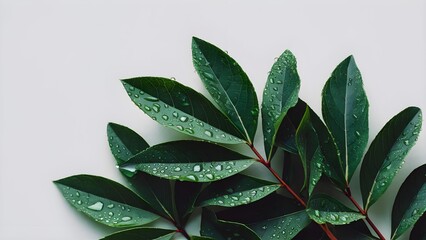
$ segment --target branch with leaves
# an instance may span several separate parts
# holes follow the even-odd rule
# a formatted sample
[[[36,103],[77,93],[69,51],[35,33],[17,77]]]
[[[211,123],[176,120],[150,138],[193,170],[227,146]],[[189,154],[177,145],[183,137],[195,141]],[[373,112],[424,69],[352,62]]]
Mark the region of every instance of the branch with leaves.
[[[141,77],[122,80],[122,84],[133,102],[145,113],[163,126],[173,129],[194,139],[169,142],[151,146],[133,130],[115,123],[108,123],[107,130],[109,145],[120,171],[126,178],[132,189],[102,177],[87,175],[76,175],[55,181],[66,200],[79,211],[100,223],[113,227],[126,229],[103,238],[107,240],[122,239],[172,239],[177,233],[187,239],[314,239],[386,239],[367,213],[389,187],[404,162],[406,156],[417,140],[422,121],[421,110],[416,107],[409,107],[394,116],[381,130],[367,149],[369,134],[368,121],[369,107],[360,72],[353,57],[349,56],[337,66],[325,84],[322,95],[322,120],[299,96],[300,82],[295,56],[288,50],[276,59],[269,74],[263,93],[261,113],[265,155],[260,154],[254,142],[259,116],[258,97],[247,75],[233,58],[212,44],[194,37],[192,43],[193,65],[215,103],[211,102],[200,93],[171,79],[156,77]],[[425,225],[426,213],[426,164],[414,170],[407,178],[400,188],[392,210],[392,239],[396,239],[414,226],[410,239],[426,239]],[[202,208],[200,236],[190,236],[184,228],[196,208]],[[354,198],[349,184],[357,168],[361,163],[360,182],[363,207]],[[244,174],[244,169],[265,167],[276,179],[275,183]],[[246,156],[222,145],[246,144],[255,156]],[[142,226],[161,218],[168,221],[176,228],[164,229]],[[271,161],[277,161],[277,151],[284,152],[282,173],[273,167]],[[346,195],[347,202],[338,201]],[[352,209],[348,204],[353,204],[356,209]]]

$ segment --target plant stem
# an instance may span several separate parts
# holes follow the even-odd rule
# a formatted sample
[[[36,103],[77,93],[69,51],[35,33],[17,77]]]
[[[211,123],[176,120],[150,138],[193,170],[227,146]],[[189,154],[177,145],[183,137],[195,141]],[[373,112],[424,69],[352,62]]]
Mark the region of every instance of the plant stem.
[[[176,228],[176,232],[181,233],[186,239],[190,240],[190,236],[189,235],[183,227],[180,227],[180,226],[174,219],[170,218],[164,218],[167,220],[171,222]]]
[[[381,240],[385,240],[385,238],[369,217],[367,211],[362,208],[352,196],[351,191],[349,185],[344,192],[345,194],[354,205],[359,211],[361,214],[365,216],[365,219],[377,235]]]
[[[286,183],[271,166],[270,162],[266,161],[253,145],[254,144],[248,144],[248,145],[256,156],[258,157],[258,161],[264,165],[274,176],[280,183],[282,187],[283,187],[302,205],[305,209],[307,206],[304,200]],[[319,225],[331,240],[337,240],[337,239],[325,224],[319,224]]]

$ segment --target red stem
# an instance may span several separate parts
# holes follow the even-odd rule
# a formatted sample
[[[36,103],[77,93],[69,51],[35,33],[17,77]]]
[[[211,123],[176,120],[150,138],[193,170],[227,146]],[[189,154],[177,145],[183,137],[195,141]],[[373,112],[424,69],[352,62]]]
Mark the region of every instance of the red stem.
[[[183,235],[186,239],[190,240],[190,236],[189,235],[184,228],[180,227],[180,226],[176,221],[171,218],[165,217],[165,219],[171,222],[176,228],[176,232],[177,232]]]
[[[351,192],[349,187],[348,186],[344,192],[345,194],[354,205],[359,211],[361,214],[365,216],[365,220],[366,220],[377,235],[381,240],[385,240],[385,238],[381,233],[379,230],[371,220],[368,215],[367,211],[362,208],[353,197],[352,198]]]

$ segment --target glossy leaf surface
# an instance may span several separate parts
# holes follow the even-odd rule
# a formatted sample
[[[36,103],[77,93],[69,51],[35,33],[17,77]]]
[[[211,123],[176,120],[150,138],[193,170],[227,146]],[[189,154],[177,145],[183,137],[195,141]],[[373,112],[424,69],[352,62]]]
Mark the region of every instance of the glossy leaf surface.
[[[418,220],[424,213],[426,210],[426,164],[418,168],[413,171],[406,179],[400,188],[397,195],[393,206],[392,215],[392,239],[396,239],[415,224]]]
[[[404,162],[404,159],[408,152],[414,145],[418,137],[419,132],[421,128],[422,118],[420,109],[416,107],[408,107],[392,118],[381,130],[371,144],[365,156],[361,167],[360,178],[360,185],[365,209],[367,209],[377,201],[387,189]]]
[[[118,232],[112,234],[106,237],[101,239],[102,240],[170,240],[176,232],[176,230],[163,229],[155,228],[133,228],[135,229],[131,229]]]
[[[263,94],[262,109],[261,108],[262,116],[262,124],[264,136],[264,143],[267,159],[270,160],[274,152],[274,145],[277,133],[280,125],[286,115],[288,110],[292,107],[295,106],[298,101],[298,95],[300,87],[300,80],[296,67],[297,64],[294,55],[287,49],[277,60],[273,65],[268,78]]]
[[[338,148],[344,170],[345,179],[348,183],[361,160],[368,141],[368,136],[369,132],[368,125],[368,112],[369,104],[363,86],[361,74],[355,62],[353,56],[349,56],[335,68],[331,76],[325,84],[322,94],[322,112],[324,120],[334,139]]]
[[[127,162],[122,168],[131,171],[142,171],[158,177],[175,180],[195,182],[207,182],[216,181],[233,175],[245,169],[255,162],[256,160],[212,143],[197,141],[177,141],[160,144],[152,147],[140,153]]]
[[[343,225],[364,218],[362,214],[351,209],[347,207],[338,201],[332,198],[327,195],[322,194],[318,194],[311,197],[308,203],[306,211],[310,217],[312,219],[319,224],[330,223],[334,225]]]
[[[185,134],[209,141],[228,144],[236,144],[244,142],[244,138],[221,111],[215,108],[213,104],[207,100],[204,96],[190,88],[170,79],[155,77],[142,77],[138,78],[128,79],[122,81],[123,85],[134,103],[143,111],[152,118],[161,124]]]
[[[227,207],[232,207],[250,203],[265,197],[280,188],[280,184],[255,178],[242,174],[238,174],[221,181],[212,183],[208,187],[204,189],[197,201],[199,206],[209,206],[213,205]]]
[[[271,239],[290,240],[295,236],[308,225],[311,221],[305,211],[301,211],[295,212],[290,214],[270,219],[260,222],[252,224],[249,224],[249,227],[253,229],[261,239]]]
[[[248,240],[246,239],[255,240],[260,240],[260,238],[250,229],[246,226],[240,223],[224,221],[222,220],[218,220],[213,212],[205,208],[203,208],[201,223],[201,229],[200,231],[202,236],[210,237],[216,240]]]
[[[417,221],[412,230],[410,236],[410,240],[426,240],[426,227],[425,229],[426,223],[426,214],[422,214],[424,215]]]
[[[65,198],[73,207],[92,218],[96,221],[109,226],[116,227],[126,227],[143,225],[158,219],[157,215],[145,210],[150,207],[138,196],[130,190],[119,184],[110,180],[100,177],[88,175],[76,175],[58,180],[54,182],[58,187]]]
[[[247,75],[234,59],[224,52],[215,46],[199,38],[193,37],[192,42],[192,54],[194,66],[209,93],[224,113],[245,137],[248,142],[252,142],[257,128],[258,115],[259,111],[257,97],[254,88]]]

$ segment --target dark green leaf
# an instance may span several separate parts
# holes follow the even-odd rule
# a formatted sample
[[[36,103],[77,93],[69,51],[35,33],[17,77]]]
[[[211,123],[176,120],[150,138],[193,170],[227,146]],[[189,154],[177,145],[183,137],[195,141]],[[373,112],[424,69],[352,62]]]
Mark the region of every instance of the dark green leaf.
[[[190,240],[215,240],[213,238],[202,236],[190,236]]]
[[[320,224],[319,226],[316,222],[311,221],[311,223],[296,235],[292,240],[329,240],[329,239],[322,228],[321,230]]]
[[[255,231],[262,239],[271,239],[290,240],[306,227],[308,226],[311,221],[305,211],[301,211],[295,212],[290,214],[270,219],[252,224],[248,226]]]
[[[241,174],[237,174],[222,181],[215,182],[211,184],[206,188],[205,188],[197,201],[197,205],[202,206],[209,206],[214,205],[218,206],[231,207],[237,206],[254,202],[265,197],[280,188],[280,184],[259,179]]]
[[[204,96],[190,88],[170,79],[155,77],[142,77],[124,80],[122,82],[129,95],[132,100],[139,108],[156,121],[165,126],[194,137],[200,138],[209,141],[221,143],[232,144],[244,143],[244,135],[241,135],[224,114],[214,107]]]
[[[394,177],[402,166],[405,157],[416,141],[420,130],[422,121],[420,108],[415,107],[409,107],[404,110],[392,118],[381,130],[371,144],[365,156],[361,167],[360,178],[360,184],[365,210],[374,204],[390,185]]]
[[[338,65],[325,85],[322,94],[322,112],[324,120],[334,139],[339,151],[344,171],[346,181],[349,182],[353,174],[360,162],[367,144],[369,131],[368,126],[368,112],[369,104],[363,86],[361,74],[352,55]]]
[[[177,181],[175,184],[175,200],[177,212],[176,220],[177,219],[181,226],[185,225],[190,215],[194,209],[196,199],[200,193],[202,188],[202,183],[187,182]]]
[[[424,215],[417,221],[412,230],[410,236],[410,240],[426,240],[426,214],[422,214]]]
[[[216,240],[255,240],[260,239],[253,231],[246,226],[240,223],[223,221],[224,220],[218,220],[213,212],[205,208],[203,208],[201,223],[201,235],[204,236],[210,237]]]
[[[150,209],[147,203],[130,190],[119,184],[105,178],[88,175],[77,175],[54,181],[67,201],[79,211],[84,213],[100,223],[114,227],[126,227],[143,225],[158,219],[158,216],[144,209]]]
[[[371,233],[368,227],[363,220],[359,220],[346,225],[342,225],[334,226],[334,234],[338,239],[353,240],[375,240],[379,239],[370,234]]]
[[[364,218],[362,214],[351,209],[347,207],[338,201],[334,199],[327,195],[322,194],[318,194],[311,197],[308,203],[306,211],[310,217],[312,219],[319,224],[330,223],[334,225],[343,225]]]
[[[207,182],[216,181],[233,175],[247,168],[256,161],[256,160],[233,151],[218,145],[206,142],[196,141],[175,141],[156,145],[138,154],[121,167],[129,171],[142,171],[158,177],[175,180],[195,182]]]
[[[135,229],[131,229],[118,232],[112,234],[101,239],[102,240],[170,240],[176,232],[176,230],[163,229],[155,228],[133,228]]]
[[[297,104],[300,85],[300,80],[296,68],[296,60],[293,54],[287,49],[277,60],[273,65],[263,92],[262,110],[262,121],[264,137],[264,143],[267,159],[270,160],[274,152],[274,145],[277,133],[280,126],[289,109]]]
[[[392,215],[392,239],[396,239],[402,235],[406,231],[416,223],[426,210],[426,163],[413,171],[406,179],[400,188],[397,195],[393,206]]]
[[[239,130],[244,135],[247,142],[251,143],[256,132],[258,117],[258,102],[256,94],[252,84],[246,74],[234,59],[224,52],[215,46],[203,40],[193,37],[192,44],[192,54],[194,66],[205,86],[208,91],[220,108]]]
[[[292,189],[297,190],[302,194],[304,194],[305,175],[304,168],[302,161],[298,155],[290,153],[291,152],[284,151],[283,164],[282,178],[288,185],[292,187]]]

